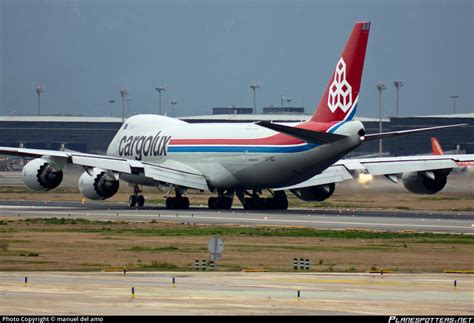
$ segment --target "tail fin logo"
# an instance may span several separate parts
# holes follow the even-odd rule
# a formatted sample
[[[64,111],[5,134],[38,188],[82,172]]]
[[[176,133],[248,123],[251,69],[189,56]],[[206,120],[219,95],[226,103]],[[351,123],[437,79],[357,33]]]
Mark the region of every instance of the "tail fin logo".
[[[328,100],[327,105],[333,114],[339,107],[345,114],[351,107],[353,102],[352,99],[352,89],[351,85],[347,82],[346,77],[346,65],[342,57],[341,57],[336,67],[334,75],[334,79],[330,86],[328,96]]]

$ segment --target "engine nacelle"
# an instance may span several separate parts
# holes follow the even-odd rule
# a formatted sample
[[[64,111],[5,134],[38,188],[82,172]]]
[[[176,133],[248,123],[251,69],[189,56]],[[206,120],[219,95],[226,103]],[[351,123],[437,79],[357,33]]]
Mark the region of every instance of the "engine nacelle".
[[[444,169],[442,170],[437,170],[430,172],[424,174],[424,172],[414,172],[404,173],[402,177],[403,183],[406,189],[411,192],[417,194],[434,194],[442,190],[445,186],[447,182],[447,177],[452,169]]]
[[[60,185],[63,179],[63,174],[62,170],[56,169],[51,163],[46,160],[41,158],[37,158],[32,160],[26,164],[23,168],[22,173],[23,180],[26,186],[33,190],[38,191],[48,191],[57,187]]]
[[[306,201],[323,201],[330,197],[334,193],[335,189],[335,183],[330,183],[328,184],[315,186],[298,189],[289,190],[294,194],[300,199]]]
[[[80,192],[87,198],[93,200],[104,200],[111,197],[116,194],[119,188],[119,181],[109,175],[101,169],[94,168],[90,173],[85,172],[80,176],[78,184]]]

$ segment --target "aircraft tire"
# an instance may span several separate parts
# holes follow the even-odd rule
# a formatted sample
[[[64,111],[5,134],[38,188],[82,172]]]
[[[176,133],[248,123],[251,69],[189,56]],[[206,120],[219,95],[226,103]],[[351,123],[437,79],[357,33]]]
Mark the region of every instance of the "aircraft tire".
[[[216,209],[217,207],[217,198],[215,197],[210,197],[208,200],[208,208],[211,209]]]
[[[222,197],[210,197],[208,200],[208,205],[209,209],[223,209],[223,210],[232,208],[233,200],[232,198],[224,196],[220,196]]]
[[[138,195],[136,199],[136,203],[139,207],[143,207],[145,203],[145,199],[143,195]]]
[[[131,207],[135,207],[137,203],[137,196],[135,195],[130,195],[129,198],[129,206]]]
[[[190,201],[189,203],[189,198],[187,197],[181,197],[183,198],[179,198],[178,201],[179,209],[189,209]]]
[[[265,199],[259,197],[257,198],[245,198],[244,209],[249,210],[260,210],[265,209]]]
[[[217,204],[219,209],[231,209],[232,207],[233,199],[228,197],[224,197],[226,196],[222,197],[218,197],[217,200]]]
[[[288,201],[285,197],[285,199],[279,198],[266,198],[265,201],[265,209],[285,210],[289,209],[288,208]]]
[[[176,199],[175,197],[168,197],[166,200],[166,209],[175,209]]]
[[[189,199],[188,197],[168,197],[166,200],[166,208],[169,209],[175,209],[173,210],[182,209],[188,209],[190,204]]]

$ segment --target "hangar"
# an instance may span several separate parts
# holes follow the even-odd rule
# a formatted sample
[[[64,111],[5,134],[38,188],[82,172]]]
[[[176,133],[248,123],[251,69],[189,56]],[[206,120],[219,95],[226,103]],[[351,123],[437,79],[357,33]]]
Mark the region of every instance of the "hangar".
[[[403,136],[400,140],[387,140],[386,145],[387,150],[394,156],[410,155],[427,153],[431,152],[431,147],[430,138],[436,136],[445,151],[455,151],[470,154],[474,153],[474,113],[467,113],[463,114],[439,115],[416,116],[408,117],[394,117],[390,118],[389,127],[391,131],[428,127],[456,124],[468,123],[466,127],[446,129],[430,133],[422,133],[410,136],[408,140],[403,140]]]
[[[58,150],[63,148],[90,153],[104,153],[109,143],[118,129],[120,128],[122,122],[121,118],[100,117],[40,116],[2,116],[0,119],[0,146],[21,147]]]

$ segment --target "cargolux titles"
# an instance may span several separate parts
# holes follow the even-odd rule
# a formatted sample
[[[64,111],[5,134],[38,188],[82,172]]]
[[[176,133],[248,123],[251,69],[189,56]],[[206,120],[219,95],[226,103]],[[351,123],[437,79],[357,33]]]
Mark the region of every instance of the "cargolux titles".
[[[167,156],[168,145],[171,139],[171,136],[162,136],[160,131],[154,136],[123,136],[119,144],[119,156],[135,156],[135,160],[141,160],[143,156]]]

